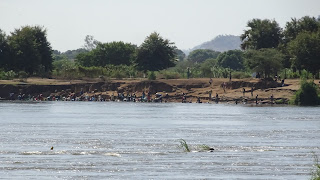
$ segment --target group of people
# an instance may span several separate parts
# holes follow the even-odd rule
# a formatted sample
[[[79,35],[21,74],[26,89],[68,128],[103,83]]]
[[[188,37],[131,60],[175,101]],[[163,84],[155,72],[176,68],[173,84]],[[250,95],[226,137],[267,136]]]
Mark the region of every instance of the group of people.
[[[9,93],[9,98],[6,99],[9,100],[31,101],[114,101],[135,102],[166,102],[169,97],[167,93],[163,96],[161,93],[157,93],[153,95],[149,92],[148,93],[142,92],[141,96],[138,97],[135,93],[123,93],[119,93],[115,96],[113,93],[111,96],[104,94],[87,93],[82,90],[78,93],[70,92],[64,92],[66,91],[59,92],[58,93],[56,89],[55,93],[52,93],[48,96],[44,96],[43,94],[33,95],[33,96],[30,94],[26,95],[21,93],[17,94],[13,93]]]

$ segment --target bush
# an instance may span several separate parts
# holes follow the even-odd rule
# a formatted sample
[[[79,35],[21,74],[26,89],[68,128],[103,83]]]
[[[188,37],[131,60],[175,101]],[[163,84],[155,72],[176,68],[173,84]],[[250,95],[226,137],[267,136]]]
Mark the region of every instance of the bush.
[[[148,79],[151,80],[155,80],[156,78],[156,76],[154,72],[152,71],[148,73]]]
[[[252,77],[249,73],[245,72],[237,71],[236,72],[232,72],[232,76],[231,74],[232,78],[239,79],[249,78]]]
[[[15,78],[16,76],[17,78],[17,74],[13,71],[12,70],[8,71],[7,72],[3,71],[0,70],[0,79],[5,80],[11,80]]]
[[[117,70],[115,71],[113,71],[111,75],[110,73],[110,77],[118,79],[122,79],[126,77],[126,76],[125,72],[124,72]]]
[[[300,89],[297,91],[291,103],[292,104],[306,106],[310,106],[319,105],[320,103],[320,101],[319,96],[318,91],[319,93],[317,85],[312,81],[310,81],[302,80],[301,83]]]
[[[19,71],[18,73],[18,77],[22,79],[25,78],[29,77],[28,76],[28,72],[27,74],[25,71]]]
[[[307,79],[312,79],[313,76],[312,73],[311,73],[306,70],[301,70],[300,72],[298,71],[294,71],[291,69],[286,69],[288,68],[284,69],[279,73],[279,74],[281,78],[294,79],[298,78]]]
[[[319,157],[315,154],[313,154],[314,160],[314,167],[315,165],[314,171],[313,169],[311,176],[312,174],[311,180],[320,180],[320,166],[318,158]]]

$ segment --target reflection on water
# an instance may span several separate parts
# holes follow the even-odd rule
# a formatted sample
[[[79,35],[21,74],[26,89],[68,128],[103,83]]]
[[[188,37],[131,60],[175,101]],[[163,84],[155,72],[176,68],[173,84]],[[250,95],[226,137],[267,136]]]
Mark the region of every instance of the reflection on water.
[[[320,118],[319,107],[250,107],[237,105],[203,104],[185,104],[169,103],[165,104],[94,102],[57,102],[23,103],[1,102],[0,107],[0,164],[1,178],[25,179],[29,178],[44,179],[49,178],[78,179],[309,179],[313,162],[311,155],[312,151],[319,154],[320,124]],[[200,145],[205,144],[215,148],[215,152],[196,152],[186,153],[178,148],[180,138],[185,139],[191,148],[195,149]],[[52,145],[54,149],[50,150]]]

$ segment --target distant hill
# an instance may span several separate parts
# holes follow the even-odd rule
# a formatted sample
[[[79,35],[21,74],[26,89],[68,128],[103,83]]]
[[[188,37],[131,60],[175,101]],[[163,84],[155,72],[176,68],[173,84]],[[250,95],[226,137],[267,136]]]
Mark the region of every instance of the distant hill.
[[[203,43],[189,50],[186,50],[190,52],[197,49],[209,49],[222,52],[230,50],[241,49],[240,47],[241,43],[240,36],[228,35],[219,35],[210,41],[206,42]]]

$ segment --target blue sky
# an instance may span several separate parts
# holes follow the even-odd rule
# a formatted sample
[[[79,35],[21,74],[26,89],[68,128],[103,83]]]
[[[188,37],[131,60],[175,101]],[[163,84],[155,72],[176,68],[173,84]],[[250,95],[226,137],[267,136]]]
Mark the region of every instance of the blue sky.
[[[84,39],[86,35],[92,35],[100,42],[122,41],[140,45],[149,34],[155,31],[159,33],[163,37],[175,42],[176,46],[181,49],[188,49],[212,39],[218,35],[225,34],[240,35],[246,27],[246,23],[253,18],[268,19],[275,19],[284,28],[286,21],[290,21],[292,17],[300,18],[307,15],[318,17],[320,14],[320,0],[205,0],[93,0],[13,0],[0,0],[0,28],[8,34],[16,28],[26,25],[37,25],[44,26],[47,30],[49,40],[53,48],[62,51],[70,50],[80,48],[84,43]]]

